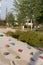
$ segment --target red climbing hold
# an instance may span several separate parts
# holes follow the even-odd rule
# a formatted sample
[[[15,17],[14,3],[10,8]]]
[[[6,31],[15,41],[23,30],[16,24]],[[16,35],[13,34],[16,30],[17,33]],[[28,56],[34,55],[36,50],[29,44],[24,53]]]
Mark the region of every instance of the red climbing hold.
[[[9,36],[9,34],[4,34],[7,36]]]
[[[35,61],[34,58],[31,57],[30,59],[31,61]]]
[[[20,52],[24,51],[22,49],[18,49],[19,53]]]
[[[39,58],[43,59],[43,56],[39,56]]]
[[[6,47],[10,47],[7,43],[5,46]]]

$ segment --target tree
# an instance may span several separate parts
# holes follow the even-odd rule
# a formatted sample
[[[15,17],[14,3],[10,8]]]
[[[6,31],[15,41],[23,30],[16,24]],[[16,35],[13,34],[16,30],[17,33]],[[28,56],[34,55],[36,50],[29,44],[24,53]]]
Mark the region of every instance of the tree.
[[[14,24],[14,17],[12,13],[8,13],[8,15],[6,17],[6,22],[7,22],[9,26],[13,26]]]
[[[24,14],[19,14],[17,18],[18,19],[18,23],[21,25],[24,25],[26,21],[25,21],[24,17],[25,18]]]
[[[22,22],[23,22],[22,19],[24,20],[27,16],[29,18],[31,22],[35,20],[40,16],[41,16],[41,4],[42,4],[41,0],[21,0],[23,1],[18,3],[17,0],[14,1],[16,1],[15,5],[16,3],[15,9],[16,7],[16,11],[18,11],[18,15],[20,16]],[[31,29],[32,29],[32,28],[31,27]]]
[[[24,17],[25,18],[24,14],[21,14],[20,12],[20,8],[23,1],[24,0],[17,0],[19,1],[15,0],[14,0],[13,5],[14,6],[13,10],[17,12],[17,19],[20,26],[23,26],[25,23]]]
[[[29,17],[31,19],[35,19],[35,21],[37,17],[41,16],[41,1],[39,0],[24,0],[20,8],[20,13],[23,14],[25,13],[25,16]]]
[[[40,15],[37,19],[38,23],[39,23],[43,24],[43,0],[41,0],[42,4],[41,2],[41,17]]]

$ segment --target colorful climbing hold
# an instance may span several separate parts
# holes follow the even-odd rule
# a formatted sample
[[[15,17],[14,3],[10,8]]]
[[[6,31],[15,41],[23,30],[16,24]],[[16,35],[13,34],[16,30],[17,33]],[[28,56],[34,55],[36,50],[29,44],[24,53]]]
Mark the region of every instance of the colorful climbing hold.
[[[33,57],[30,58],[31,61],[35,61]]]
[[[14,45],[16,44],[12,42],[9,44]]]
[[[9,55],[9,52],[4,52],[4,55]]]
[[[43,59],[43,56],[39,56],[39,58]]]
[[[33,52],[29,53],[32,55],[33,55]]]
[[[18,56],[14,57],[17,59],[20,59],[20,57]]]
[[[19,53],[20,52],[24,51],[22,49],[18,49]]]
[[[10,45],[6,44],[5,47],[10,47]]]
[[[3,37],[3,34],[0,34],[0,37]]]
[[[11,39],[8,40],[11,41]]]
[[[5,34],[5,36],[9,36],[9,34]]]

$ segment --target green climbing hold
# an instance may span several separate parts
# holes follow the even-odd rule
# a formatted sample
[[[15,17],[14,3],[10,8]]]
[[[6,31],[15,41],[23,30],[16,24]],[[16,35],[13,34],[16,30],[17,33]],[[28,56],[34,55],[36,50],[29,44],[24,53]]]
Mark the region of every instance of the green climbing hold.
[[[32,55],[33,55],[33,52],[29,53]]]
[[[14,57],[17,59],[20,59],[20,57],[18,56]]]

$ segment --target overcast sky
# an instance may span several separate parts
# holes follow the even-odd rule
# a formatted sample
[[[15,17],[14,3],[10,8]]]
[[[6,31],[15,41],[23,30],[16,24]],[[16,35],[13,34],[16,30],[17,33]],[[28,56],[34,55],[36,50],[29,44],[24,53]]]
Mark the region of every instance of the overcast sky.
[[[5,19],[6,11],[6,0],[2,0],[1,12],[1,18],[4,19]],[[12,3],[13,5],[13,0],[7,0],[7,4],[8,12],[11,11],[11,10],[13,6]]]

